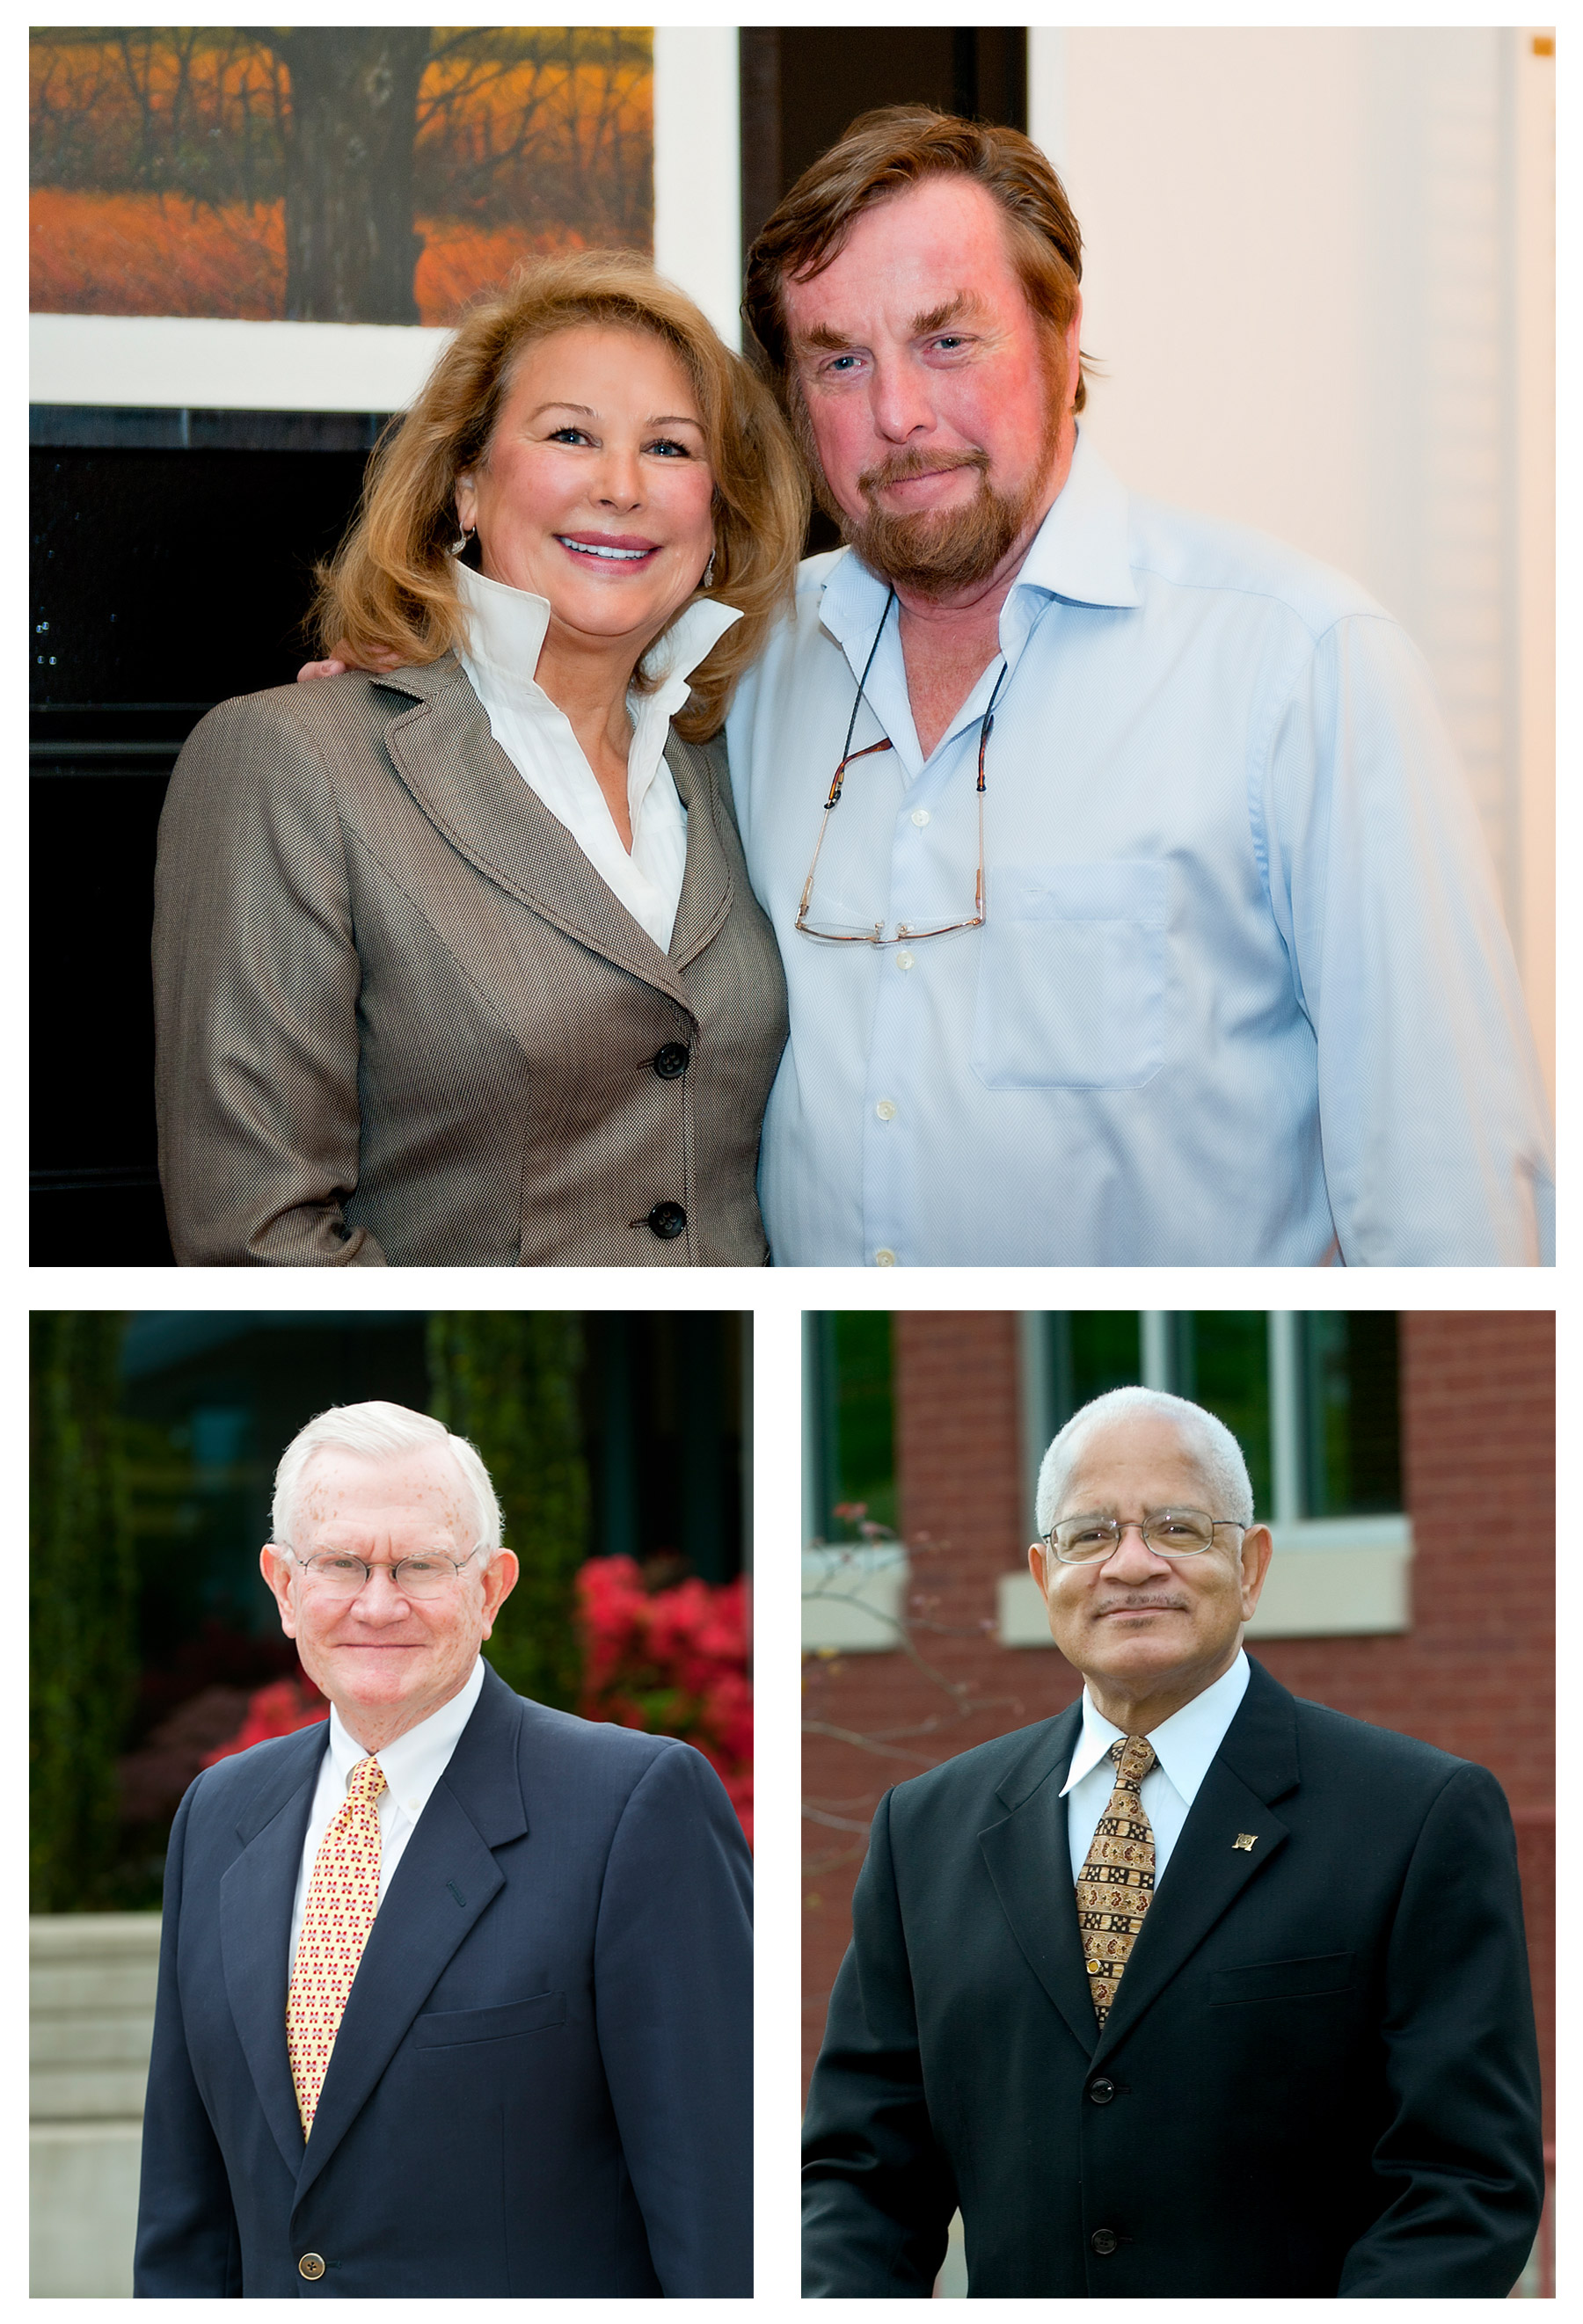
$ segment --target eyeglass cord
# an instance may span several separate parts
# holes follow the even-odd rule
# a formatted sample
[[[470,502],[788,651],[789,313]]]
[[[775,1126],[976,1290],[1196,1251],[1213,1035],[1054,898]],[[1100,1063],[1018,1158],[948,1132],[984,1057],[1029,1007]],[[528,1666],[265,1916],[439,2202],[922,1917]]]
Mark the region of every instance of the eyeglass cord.
[[[844,787],[844,771],[850,757],[856,717],[865,696],[867,679],[880,644],[896,592],[893,585],[889,591],[884,610],[858,682],[836,778],[824,807],[827,814],[838,804]],[[995,705],[1010,667],[1003,656],[1003,667],[996,678],[980,732],[976,788],[981,797],[985,789],[985,753],[993,728]]]

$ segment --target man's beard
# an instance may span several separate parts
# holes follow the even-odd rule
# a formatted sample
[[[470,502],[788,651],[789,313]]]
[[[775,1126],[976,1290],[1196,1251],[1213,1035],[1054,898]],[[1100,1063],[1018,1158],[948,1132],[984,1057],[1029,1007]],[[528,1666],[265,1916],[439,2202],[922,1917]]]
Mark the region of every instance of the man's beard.
[[[926,600],[942,600],[979,588],[995,574],[1040,510],[1058,448],[1064,410],[1064,365],[1052,361],[1046,365],[1046,418],[1040,450],[1024,483],[1013,493],[999,491],[989,480],[990,457],[980,450],[942,459],[903,451],[861,475],[858,481],[866,505],[864,516],[855,520],[836,503],[824,481],[806,417],[799,429],[819,503],[838,524],[843,537],[871,571],[893,586]],[[977,488],[967,501],[949,508],[893,513],[875,505],[875,493],[888,484],[955,467],[977,471]]]

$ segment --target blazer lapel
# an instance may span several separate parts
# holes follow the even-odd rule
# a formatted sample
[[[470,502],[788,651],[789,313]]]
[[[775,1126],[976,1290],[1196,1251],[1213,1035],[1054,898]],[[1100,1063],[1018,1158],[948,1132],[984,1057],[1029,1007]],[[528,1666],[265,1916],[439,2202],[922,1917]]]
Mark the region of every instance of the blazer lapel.
[[[492,1850],[528,1831],[515,1754],[521,1716],[514,1695],[486,1666],[484,1690],[447,1769],[419,1819],[376,1915],[335,2042],[298,2185],[299,2200],[324,2166],[372,2092],[446,1965],[505,1883]]]
[[[1254,1662],[1247,1692],[1194,1801],[1123,1977],[1098,2046],[1105,2053],[1130,2031],[1244,1889],[1260,1876],[1288,1837],[1289,1828],[1274,1812],[1270,1803],[1292,1790],[1300,1780],[1292,1697]],[[1238,1834],[1253,1836],[1251,1849],[1236,1846]]]
[[[1080,1944],[1070,1877],[1066,1803],[1060,1791],[1081,1727],[1081,1699],[1051,1722],[1012,1775],[999,1787],[998,1795],[1011,1811],[1006,1819],[979,1833],[979,1845],[999,1901],[1028,1964],[1087,2054],[1095,2049],[1096,2023]]]
[[[244,1851],[221,1877],[219,1898],[221,1958],[227,2000],[263,2112],[293,2175],[302,2162],[303,2138],[286,2046],[285,2019],[292,1913],[310,1807],[328,1738],[328,1722],[304,1730],[273,1756],[262,1784],[236,1824]]]
[[[452,654],[430,665],[404,669],[373,681],[387,690],[417,697],[413,707],[392,720],[384,741],[397,774],[421,809],[455,849],[486,876],[578,942],[689,1007],[675,965],[617,900],[566,829],[525,782],[495,739],[485,710]]]
[[[685,869],[669,957],[677,970],[688,964],[717,933],[729,910],[733,890],[731,870],[719,831],[719,816],[729,810],[717,804],[717,786],[703,751],[688,744],[672,730],[664,752],[679,797],[689,816]]]

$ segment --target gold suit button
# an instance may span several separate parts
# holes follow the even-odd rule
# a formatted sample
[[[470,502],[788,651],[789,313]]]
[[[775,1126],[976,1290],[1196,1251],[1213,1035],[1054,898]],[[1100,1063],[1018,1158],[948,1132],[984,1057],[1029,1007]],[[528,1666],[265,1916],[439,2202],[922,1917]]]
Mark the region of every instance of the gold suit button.
[[[326,2263],[320,2255],[313,2252],[303,2254],[298,2264],[301,2275],[310,2281],[317,2280],[324,2275],[326,2269]]]

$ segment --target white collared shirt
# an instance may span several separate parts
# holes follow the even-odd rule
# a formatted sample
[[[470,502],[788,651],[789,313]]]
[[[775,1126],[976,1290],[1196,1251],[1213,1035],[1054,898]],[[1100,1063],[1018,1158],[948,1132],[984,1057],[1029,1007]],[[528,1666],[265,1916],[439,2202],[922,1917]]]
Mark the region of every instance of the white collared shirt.
[[[566,716],[536,683],[534,675],[550,622],[550,603],[542,596],[493,581],[458,561],[459,592],[469,614],[469,641],[458,656],[488,717],[492,733],[523,779],[570,835],[613,894],[664,952],[670,945],[685,868],[686,816],[663,756],[671,716],[687,701],[690,674],[741,615],[735,608],[701,599],[681,613],[644,659],[661,682],[649,692],[628,691],[627,708],[634,725],[628,753],[627,801],[634,839],[631,853],[624,846],[599,785]]]
[[[485,1666],[480,1656],[463,1688],[439,1710],[375,1754],[387,1783],[376,1802],[381,1834],[381,1901],[430,1795],[444,1773],[477,1702],[484,1683]],[[331,1707],[329,1738],[310,1815],[292,1911],[290,1962],[294,1962],[312,1870],[326,1831],[345,1801],[350,1772],[370,1754],[344,1728],[338,1710]]]
[[[1250,1673],[1246,1654],[1239,1649],[1234,1664],[1217,1680],[1147,1736],[1157,1760],[1140,1785],[1140,1797],[1154,1833],[1157,1888],[1192,1803],[1245,1692]],[[1123,1733],[1097,1712],[1086,1687],[1082,1698],[1083,1725],[1061,1795],[1068,1799],[1069,1841],[1074,1885],[1078,1879],[1096,1829],[1115,1789],[1115,1768],[1106,1755]]]
[[[751,880],[782,949],[792,1029],[764,1123],[760,1194],[777,1265],[1511,1265],[1553,1259],[1548,1108],[1483,837],[1420,655],[1399,626],[1350,581],[1274,540],[1130,495],[1079,435],[1071,467],[1001,609],[1000,650],[926,761],[917,744],[894,604],[850,549],[805,562],[794,605],[741,686],[727,726],[733,784]],[[946,927],[972,917],[978,843],[976,783],[980,722],[1004,670],[985,762],[986,926],[907,945],[817,942],[794,927],[820,826],[826,830],[809,918],[816,925]],[[837,810],[825,804],[875,635],[852,748],[889,737],[893,748],[852,764]]]

